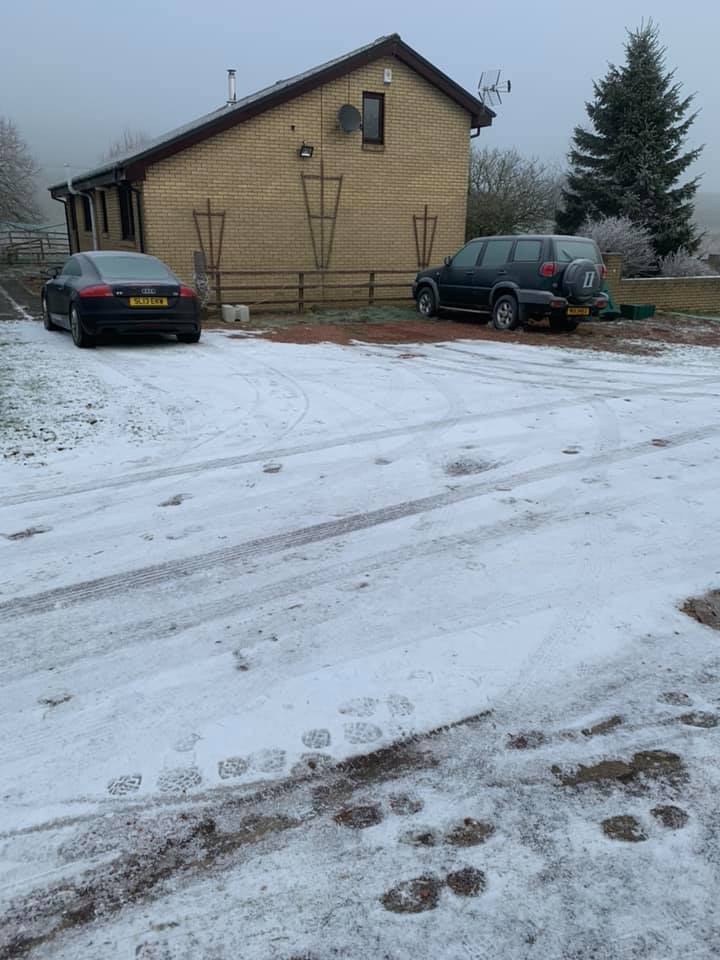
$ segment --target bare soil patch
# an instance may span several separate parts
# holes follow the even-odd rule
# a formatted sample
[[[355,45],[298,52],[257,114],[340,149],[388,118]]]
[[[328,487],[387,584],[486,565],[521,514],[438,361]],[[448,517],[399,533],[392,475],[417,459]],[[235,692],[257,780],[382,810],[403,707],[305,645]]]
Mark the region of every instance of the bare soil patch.
[[[480,870],[473,867],[465,867],[465,868],[452,872],[447,875],[446,881],[449,888],[458,896],[477,896],[482,893],[486,886],[486,878],[484,873]]]
[[[464,847],[475,846],[484,843],[495,832],[495,828],[493,824],[486,822],[478,821],[467,816],[460,825],[458,825],[447,832],[444,839],[446,843],[455,846]]]
[[[539,731],[528,731],[515,735],[510,735],[508,741],[507,745],[509,749],[523,750],[530,749],[536,749],[542,746],[548,742],[547,738],[543,732]]]
[[[430,343],[464,339],[567,347],[636,354],[660,353],[668,344],[716,347],[720,345],[720,320],[685,317],[661,314],[647,321],[622,320],[580,324],[574,332],[555,333],[543,322],[510,332],[499,332],[476,314],[446,314],[430,320],[420,317],[412,306],[390,308],[370,307],[358,309],[309,311],[303,314],[260,314],[253,317],[254,329],[227,335],[233,338],[260,337],[277,342],[310,344],[324,342],[347,345],[357,341],[371,343]],[[207,327],[228,330],[227,326],[210,320]],[[398,360],[414,359],[417,354],[400,354]]]
[[[438,878],[431,876],[422,876],[400,883],[383,895],[381,901],[386,910],[397,913],[419,913],[437,908],[439,897],[443,884]]]
[[[680,610],[693,618],[702,624],[720,631],[720,590],[712,590],[702,596],[687,599]]]
[[[335,815],[334,819],[337,824],[354,829],[364,829],[379,824],[383,818],[382,812],[378,804],[369,804],[365,805],[359,805],[343,809]]]
[[[620,815],[602,820],[602,827],[603,833],[611,839],[629,842],[638,842],[647,840],[647,836],[638,820],[634,817],[629,815]]]
[[[622,717],[618,715],[614,715],[606,720],[600,722],[588,728],[583,729],[581,733],[588,738],[600,735],[604,735],[611,732],[624,722]]]
[[[720,717],[715,714],[703,711],[694,711],[682,715],[677,719],[685,725],[703,728],[712,728],[717,727],[720,722]]]
[[[674,753],[662,750],[652,750],[635,753],[629,762],[617,759],[608,759],[588,766],[580,764],[575,770],[564,772],[557,765],[551,768],[563,786],[576,787],[584,784],[605,785],[616,783],[627,784],[637,778],[666,779],[671,780],[684,775],[685,769],[682,758]]]
[[[688,822],[689,818],[687,813],[680,807],[673,805],[660,805],[653,808],[650,812],[664,827],[671,829],[679,829],[684,827]]]

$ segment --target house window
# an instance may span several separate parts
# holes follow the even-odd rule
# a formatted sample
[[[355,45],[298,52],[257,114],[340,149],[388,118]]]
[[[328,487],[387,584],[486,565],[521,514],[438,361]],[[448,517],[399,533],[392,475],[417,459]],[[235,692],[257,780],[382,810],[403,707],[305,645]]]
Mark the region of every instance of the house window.
[[[384,94],[365,92],[363,96],[363,143],[370,144],[384,144]]]
[[[135,236],[135,224],[132,189],[128,186],[120,186],[118,189],[118,195],[122,236],[122,240],[134,240]]]
[[[81,199],[83,208],[84,230],[87,232],[91,232],[92,228],[92,216],[90,203],[90,199],[83,194]]]
[[[108,233],[108,217],[106,195],[105,191],[100,191],[100,197],[102,220],[102,225],[103,233],[106,234]]]

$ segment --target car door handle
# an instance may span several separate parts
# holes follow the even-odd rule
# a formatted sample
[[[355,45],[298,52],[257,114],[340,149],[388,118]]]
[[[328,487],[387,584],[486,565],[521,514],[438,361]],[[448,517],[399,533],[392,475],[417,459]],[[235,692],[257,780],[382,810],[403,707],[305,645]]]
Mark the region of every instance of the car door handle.
[[[506,275],[509,272],[506,270],[499,270],[498,272],[498,276]]]
[[[465,272],[465,277],[471,277],[474,275],[474,271],[472,270],[468,270],[466,271]]]

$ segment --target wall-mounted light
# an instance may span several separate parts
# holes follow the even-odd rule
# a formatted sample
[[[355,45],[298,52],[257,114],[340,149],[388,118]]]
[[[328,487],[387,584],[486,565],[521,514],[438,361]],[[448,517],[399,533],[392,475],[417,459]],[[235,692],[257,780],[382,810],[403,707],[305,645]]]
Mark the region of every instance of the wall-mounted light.
[[[308,159],[312,157],[314,150],[314,145],[305,144],[304,140],[298,151],[298,156],[303,159]]]

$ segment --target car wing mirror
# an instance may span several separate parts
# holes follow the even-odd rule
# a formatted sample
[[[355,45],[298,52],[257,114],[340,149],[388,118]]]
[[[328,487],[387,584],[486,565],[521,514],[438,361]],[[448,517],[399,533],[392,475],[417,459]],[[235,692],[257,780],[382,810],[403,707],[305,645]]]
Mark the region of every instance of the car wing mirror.
[[[449,256],[445,256],[444,261],[445,266],[449,266],[452,262],[452,256],[448,255]]]
[[[60,273],[60,268],[56,266],[48,269],[48,275],[50,279],[55,279]]]

